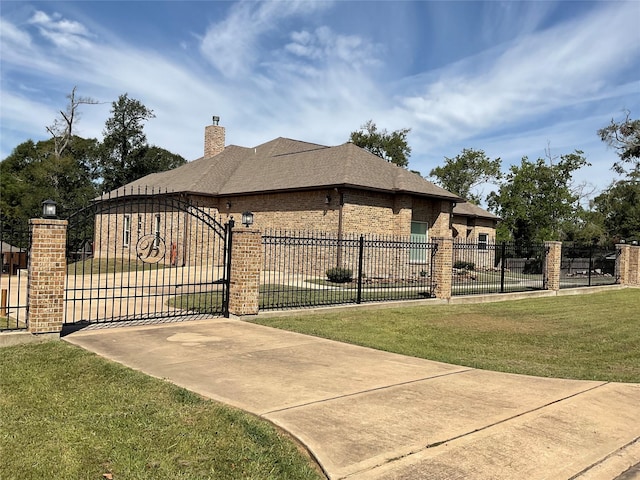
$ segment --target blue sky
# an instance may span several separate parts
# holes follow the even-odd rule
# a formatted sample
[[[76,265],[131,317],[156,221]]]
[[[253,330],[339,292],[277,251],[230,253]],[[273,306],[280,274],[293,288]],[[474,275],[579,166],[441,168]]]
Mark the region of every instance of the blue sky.
[[[192,160],[202,156],[204,128],[216,114],[226,128],[227,143],[251,147],[280,136],[334,146],[348,141],[349,133],[370,119],[388,130],[410,127],[409,142],[413,149],[409,167],[425,174],[465,148],[483,149],[491,158],[502,157],[504,171],[525,155],[532,159],[543,157],[548,146],[553,156],[582,149],[592,164],[577,174],[577,180],[602,190],[615,176],[610,168],[617,156],[598,139],[596,132],[613,118],[622,119],[626,108],[637,119],[640,115],[640,2],[519,1],[503,2],[411,2],[287,1],[267,2],[149,1],[15,2],[3,0],[0,5],[1,33],[0,158],[4,159],[21,141],[47,139],[46,125],[51,125],[74,85],[78,94],[104,103],[82,107],[77,132],[80,136],[100,138],[113,101],[125,92],[155,111],[156,117],[145,125],[148,141]]]

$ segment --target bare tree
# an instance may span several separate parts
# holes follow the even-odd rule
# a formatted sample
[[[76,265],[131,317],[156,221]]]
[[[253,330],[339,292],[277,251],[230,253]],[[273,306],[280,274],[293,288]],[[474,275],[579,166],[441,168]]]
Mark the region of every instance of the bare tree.
[[[78,106],[85,104],[99,104],[100,102],[88,97],[77,97],[76,92],[77,86],[74,86],[71,93],[66,97],[70,100],[67,105],[66,111],[60,111],[60,117],[55,119],[54,124],[45,128],[51,134],[54,141],[54,153],[57,158],[60,158],[68,146],[73,134],[74,122],[77,122],[79,117]]]

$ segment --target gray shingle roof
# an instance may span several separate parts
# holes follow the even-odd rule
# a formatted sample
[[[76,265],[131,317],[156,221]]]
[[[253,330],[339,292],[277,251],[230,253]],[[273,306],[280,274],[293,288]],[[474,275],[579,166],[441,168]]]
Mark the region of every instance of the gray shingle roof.
[[[139,190],[195,193],[217,196],[225,196],[345,186],[385,192],[402,193],[462,202],[461,198],[424,179],[420,176],[386,161],[351,143],[330,147],[280,137],[253,148],[229,145],[220,153],[212,157],[202,157],[170,171],[152,174],[135,181],[117,190],[118,196]]]

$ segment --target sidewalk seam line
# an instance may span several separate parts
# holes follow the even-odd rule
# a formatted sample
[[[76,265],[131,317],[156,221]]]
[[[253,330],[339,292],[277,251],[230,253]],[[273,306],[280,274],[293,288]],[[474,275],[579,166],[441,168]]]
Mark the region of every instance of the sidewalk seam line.
[[[598,461],[588,466],[567,480],[575,480],[584,474],[587,473],[595,467],[604,463],[615,455],[627,448],[640,441],[640,437],[637,437],[621,447],[610,453]]]
[[[478,432],[486,430],[493,427],[520,417],[537,411],[572,398],[602,387],[612,382],[604,382],[583,390],[532,409],[479,428],[450,438],[433,444],[428,444],[423,447],[399,456],[387,460],[377,465],[350,473],[343,477],[345,479],[358,474],[368,471],[372,471],[383,466],[411,456],[423,451],[466,437]]]
[[[412,380],[383,386],[346,394],[312,401],[305,403],[264,412],[260,415],[267,415],[272,414],[316,404],[350,397],[397,387],[425,381],[468,372],[476,369],[469,368],[468,369],[460,370]]]

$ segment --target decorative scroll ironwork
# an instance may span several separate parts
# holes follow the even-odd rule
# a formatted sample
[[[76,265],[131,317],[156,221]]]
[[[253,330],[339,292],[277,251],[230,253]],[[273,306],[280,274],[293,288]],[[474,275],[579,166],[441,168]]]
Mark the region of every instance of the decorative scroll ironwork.
[[[176,194],[139,190],[117,195],[106,195],[70,216],[67,237],[67,283],[65,291],[65,323],[74,324],[86,322],[99,323],[126,320],[152,320],[200,315],[226,315],[228,310],[228,259],[230,248],[230,237],[225,226],[217,219],[217,210],[211,206],[199,205]]]

